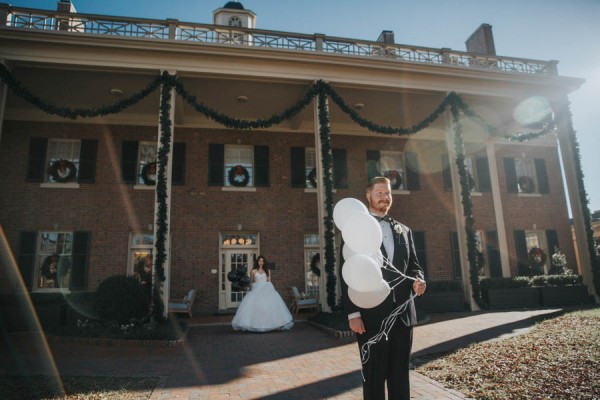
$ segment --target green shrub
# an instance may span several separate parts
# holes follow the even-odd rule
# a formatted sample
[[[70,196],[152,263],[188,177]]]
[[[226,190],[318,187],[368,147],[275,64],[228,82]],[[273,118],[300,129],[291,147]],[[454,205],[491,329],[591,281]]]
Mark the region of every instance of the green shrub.
[[[580,285],[582,284],[582,276],[576,275],[543,275],[541,276],[537,276],[532,278],[533,286],[538,287],[547,287],[549,286],[554,287],[558,287]]]
[[[101,282],[95,294],[94,309],[98,316],[105,321],[113,321],[119,324],[125,324],[134,319],[142,319],[149,315],[149,301],[144,287],[134,278],[121,275],[116,275],[108,278]]]
[[[461,281],[455,280],[441,280],[439,281],[427,281],[427,292],[461,292],[463,289]]]
[[[482,291],[490,289],[517,288],[525,288],[533,286],[530,277],[518,276],[517,277],[507,278],[488,278],[480,280],[480,287]]]

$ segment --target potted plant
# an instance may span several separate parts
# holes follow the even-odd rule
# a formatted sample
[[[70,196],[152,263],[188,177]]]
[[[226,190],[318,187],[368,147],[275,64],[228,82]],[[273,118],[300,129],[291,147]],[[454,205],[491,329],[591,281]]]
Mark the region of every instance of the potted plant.
[[[589,301],[589,296],[587,286],[583,285],[581,275],[550,275],[538,276],[533,278],[533,285],[540,288],[541,296],[541,301],[543,306],[558,306],[584,304]]]
[[[416,298],[415,303],[417,309],[427,312],[444,312],[465,311],[465,302],[462,284],[462,281],[452,280],[441,280],[439,281],[431,281],[427,282],[427,289],[424,295]]]
[[[532,283],[530,277],[514,277],[512,278],[490,278],[482,279],[480,283],[481,291],[483,300],[488,304],[491,309],[512,308],[520,308],[535,307],[539,306],[539,293],[537,288],[532,287]]]

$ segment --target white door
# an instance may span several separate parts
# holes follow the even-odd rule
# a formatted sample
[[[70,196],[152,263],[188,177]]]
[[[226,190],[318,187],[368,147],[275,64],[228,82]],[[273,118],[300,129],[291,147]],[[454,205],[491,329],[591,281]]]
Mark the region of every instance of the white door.
[[[221,296],[219,305],[221,309],[237,308],[241,302],[246,292],[245,290],[240,290],[227,278],[230,272],[241,274],[245,272],[248,277],[254,263],[254,259],[257,255],[255,251],[242,249],[232,249],[230,250],[222,250],[221,255],[221,271],[220,275],[221,283]]]

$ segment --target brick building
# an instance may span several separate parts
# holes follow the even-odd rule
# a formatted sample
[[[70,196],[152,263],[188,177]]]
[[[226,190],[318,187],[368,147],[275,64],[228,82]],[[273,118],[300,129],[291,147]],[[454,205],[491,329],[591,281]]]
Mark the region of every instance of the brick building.
[[[235,309],[243,295],[228,282],[226,274],[263,253],[271,264],[274,284],[287,301],[290,285],[319,294],[326,306],[324,261],[316,262],[315,254],[324,254],[325,179],[323,175],[317,101],[275,125],[255,129],[226,128],[220,120],[201,113],[193,104],[202,104],[220,115],[244,121],[270,117],[299,102],[316,81],[325,80],[356,114],[383,127],[411,127],[429,117],[451,92],[458,93],[471,110],[497,130],[490,132],[470,118],[463,118],[465,166],[472,179],[471,199],[479,249],[487,260],[479,276],[515,276],[531,247],[541,247],[549,256],[558,245],[571,266],[576,264],[560,164],[562,158],[567,177],[573,176],[574,162],[565,148],[565,126],[534,140],[518,143],[506,137],[535,130],[566,102],[567,95],[578,88],[583,80],[559,76],[555,62],[496,56],[491,27],[483,23],[467,41],[467,52],[395,45],[392,31],[384,31],[376,42],[260,30],[255,26],[256,14],[234,1],[213,12],[213,24],[185,23],[175,20],[153,20],[78,14],[70,1],[59,1],[59,12],[0,5],[0,57],[8,75],[24,88],[21,92],[2,86],[0,159],[7,167],[0,176],[0,224],[28,291],[94,290],[103,279],[116,274],[134,275],[141,259],[156,254],[157,209],[156,172],[160,140],[160,90],[153,91],[134,105],[90,118],[70,118],[26,100],[25,90],[35,94],[43,105],[89,109],[115,104],[145,89],[166,70],[194,97],[192,102],[172,90],[169,112],[173,122],[167,186],[168,226],[165,297],[182,297],[191,287],[198,290],[194,310],[203,314]],[[373,132],[352,120],[350,115],[329,99],[329,115],[334,202],[345,197],[364,199],[364,187],[372,170],[395,178],[393,215],[414,229],[418,254],[430,280],[461,280],[470,299],[469,272],[459,178],[454,156],[452,115],[447,111],[413,135],[387,135]],[[578,200],[574,180],[567,181],[571,202]],[[52,254],[59,253],[59,266],[49,267]],[[588,265],[581,272],[588,283],[591,275]],[[18,283],[5,283],[3,290],[15,290]]]

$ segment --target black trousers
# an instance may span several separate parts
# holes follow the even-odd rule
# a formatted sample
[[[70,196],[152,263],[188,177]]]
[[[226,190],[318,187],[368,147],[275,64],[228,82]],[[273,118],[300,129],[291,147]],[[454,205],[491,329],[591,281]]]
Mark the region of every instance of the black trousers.
[[[385,336],[376,343],[371,345],[369,351],[369,359],[363,366],[363,375],[365,380],[363,384],[363,396],[365,400],[385,400],[385,387],[387,382],[388,400],[410,400],[409,366],[409,362],[412,345],[412,326],[406,326],[399,318],[394,324],[386,340]],[[360,351],[365,343],[379,332],[378,331],[368,330],[363,334],[357,336]]]

